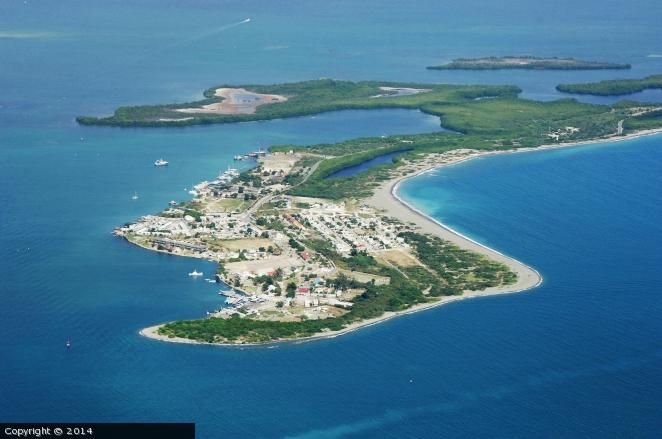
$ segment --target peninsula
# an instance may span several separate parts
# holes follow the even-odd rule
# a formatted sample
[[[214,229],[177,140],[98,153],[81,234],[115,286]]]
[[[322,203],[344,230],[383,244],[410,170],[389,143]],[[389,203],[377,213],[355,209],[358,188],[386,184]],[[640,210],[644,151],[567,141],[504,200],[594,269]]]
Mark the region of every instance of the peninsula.
[[[511,56],[495,57],[474,58],[458,58],[449,63],[440,65],[428,66],[427,69],[434,70],[489,70],[512,69],[547,70],[595,70],[628,69],[632,68],[630,64],[622,64],[579,60],[572,58],[521,56]]]
[[[282,114],[277,108],[296,101],[299,85],[303,91],[342,89],[349,101],[353,90],[359,90],[371,102],[392,101],[439,116],[442,125],[454,132],[362,138],[338,143],[307,146],[278,145],[246,155],[257,162],[250,171],[225,170],[216,178],[196,185],[191,202],[175,203],[159,214],[149,215],[117,229],[115,233],[133,243],[155,251],[210,260],[218,263],[217,279],[229,286],[219,291],[228,297],[225,308],[209,311],[207,318],[166,323],[141,330],[142,335],[166,341],[225,344],[254,344],[335,336],[400,315],[465,298],[526,290],[541,283],[537,272],[524,264],[452,231],[403,202],[396,193],[399,181],[422,172],[488,154],[526,151],[538,148],[567,146],[601,139],[609,141],[658,131],[662,126],[659,106],[624,102],[613,106],[584,104],[571,99],[543,102],[520,99],[514,93],[517,87],[413,85],[391,85],[324,80],[275,86],[235,87],[240,93],[275,94],[256,106],[255,113],[243,108],[239,118],[259,113]],[[389,154],[393,160],[350,176],[337,176],[338,171]],[[320,111],[333,99],[323,92],[315,99],[309,96],[309,111]],[[190,104],[179,108],[201,108]]]
[[[653,75],[640,79],[625,79],[607,80],[590,83],[566,84],[561,84],[556,87],[558,91],[575,94],[586,94],[602,96],[614,96],[625,95],[640,92],[649,89],[662,89],[662,75]]]

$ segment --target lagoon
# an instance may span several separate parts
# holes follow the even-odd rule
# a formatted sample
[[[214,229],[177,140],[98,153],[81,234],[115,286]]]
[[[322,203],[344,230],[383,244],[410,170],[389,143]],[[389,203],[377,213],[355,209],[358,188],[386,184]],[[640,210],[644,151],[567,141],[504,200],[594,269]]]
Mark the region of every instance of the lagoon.
[[[394,159],[406,153],[406,151],[397,151],[377,156],[356,165],[354,165],[343,168],[328,175],[325,179],[344,178],[351,177],[379,165],[392,163]]]

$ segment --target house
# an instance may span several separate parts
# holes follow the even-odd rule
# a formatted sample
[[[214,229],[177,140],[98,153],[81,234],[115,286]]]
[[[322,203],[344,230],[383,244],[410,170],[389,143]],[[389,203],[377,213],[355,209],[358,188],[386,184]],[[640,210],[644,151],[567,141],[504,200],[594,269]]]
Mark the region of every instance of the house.
[[[301,257],[304,261],[308,261],[311,258],[312,254],[308,251],[303,251],[299,253]]]

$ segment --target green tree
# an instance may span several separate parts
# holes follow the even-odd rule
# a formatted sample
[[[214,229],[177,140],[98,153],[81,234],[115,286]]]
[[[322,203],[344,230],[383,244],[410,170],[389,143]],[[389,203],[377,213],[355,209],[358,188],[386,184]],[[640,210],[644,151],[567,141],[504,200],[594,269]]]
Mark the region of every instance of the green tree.
[[[289,282],[286,287],[286,297],[293,298],[295,297],[295,294],[297,287],[296,283],[292,282]]]

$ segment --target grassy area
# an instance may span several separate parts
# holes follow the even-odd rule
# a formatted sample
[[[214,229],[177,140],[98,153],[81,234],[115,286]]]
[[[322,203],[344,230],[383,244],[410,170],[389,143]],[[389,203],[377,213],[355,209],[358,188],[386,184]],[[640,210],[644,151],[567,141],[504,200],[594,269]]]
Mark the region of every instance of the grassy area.
[[[576,94],[586,94],[604,96],[610,96],[625,95],[643,91],[649,89],[662,89],[662,75],[654,75],[641,79],[626,79],[606,80],[598,82],[587,83],[561,84],[556,87],[561,92]]]
[[[158,331],[161,335],[186,338],[207,342],[243,342],[256,343],[310,336],[329,331],[341,330],[349,324],[380,316],[387,312],[406,310],[414,305],[431,301],[435,296],[460,295],[463,291],[510,284],[515,281],[516,275],[508,270],[504,265],[490,261],[479,255],[461,249],[439,238],[411,233],[402,235],[412,246],[418,258],[432,269],[417,269],[413,267],[407,269],[408,278],[389,266],[383,265],[370,256],[360,255],[344,258],[339,255],[324,241],[310,241],[305,244],[333,260],[338,267],[390,277],[391,281],[389,285],[374,285],[370,283],[362,283],[346,278],[341,280],[347,287],[363,289],[363,293],[353,299],[354,306],[347,313],[339,317],[322,320],[307,320],[296,322],[261,321],[249,318],[210,319],[181,321],[166,324]],[[428,296],[422,291],[429,291]]]
[[[556,58],[558,57],[545,58],[529,56],[505,56],[503,57],[469,58],[462,58],[456,59],[449,63],[441,65],[427,67],[427,69],[436,70],[489,70],[512,69],[543,70],[593,70],[616,69],[631,69],[631,64],[621,64],[578,60],[573,58]]]
[[[225,198],[223,199],[217,200],[208,203],[204,206],[204,210],[208,212],[214,212],[218,211],[227,212],[232,212],[236,210],[242,212],[246,210],[251,204],[250,202],[246,201],[242,198]]]
[[[264,120],[307,115],[336,110],[353,109],[403,108],[418,109],[427,104],[446,102],[466,102],[480,97],[515,96],[520,92],[519,88],[512,86],[414,84],[370,81],[356,82],[325,79],[293,83],[270,85],[240,85],[235,88],[243,88],[258,93],[283,95],[289,99],[285,102],[260,105],[254,114],[215,114],[183,113],[172,110],[199,106],[220,102],[222,98],[214,97],[215,89],[222,87],[233,87],[226,85],[211,88],[204,92],[205,99],[199,101],[179,104],[119,107],[111,117],[99,117],[83,116],[76,118],[79,123],[88,125],[143,126],[182,126],[186,125]],[[386,93],[378,87],[407,87],[430,90],[426,92],[404,96],[389,96],[375,97]]]

